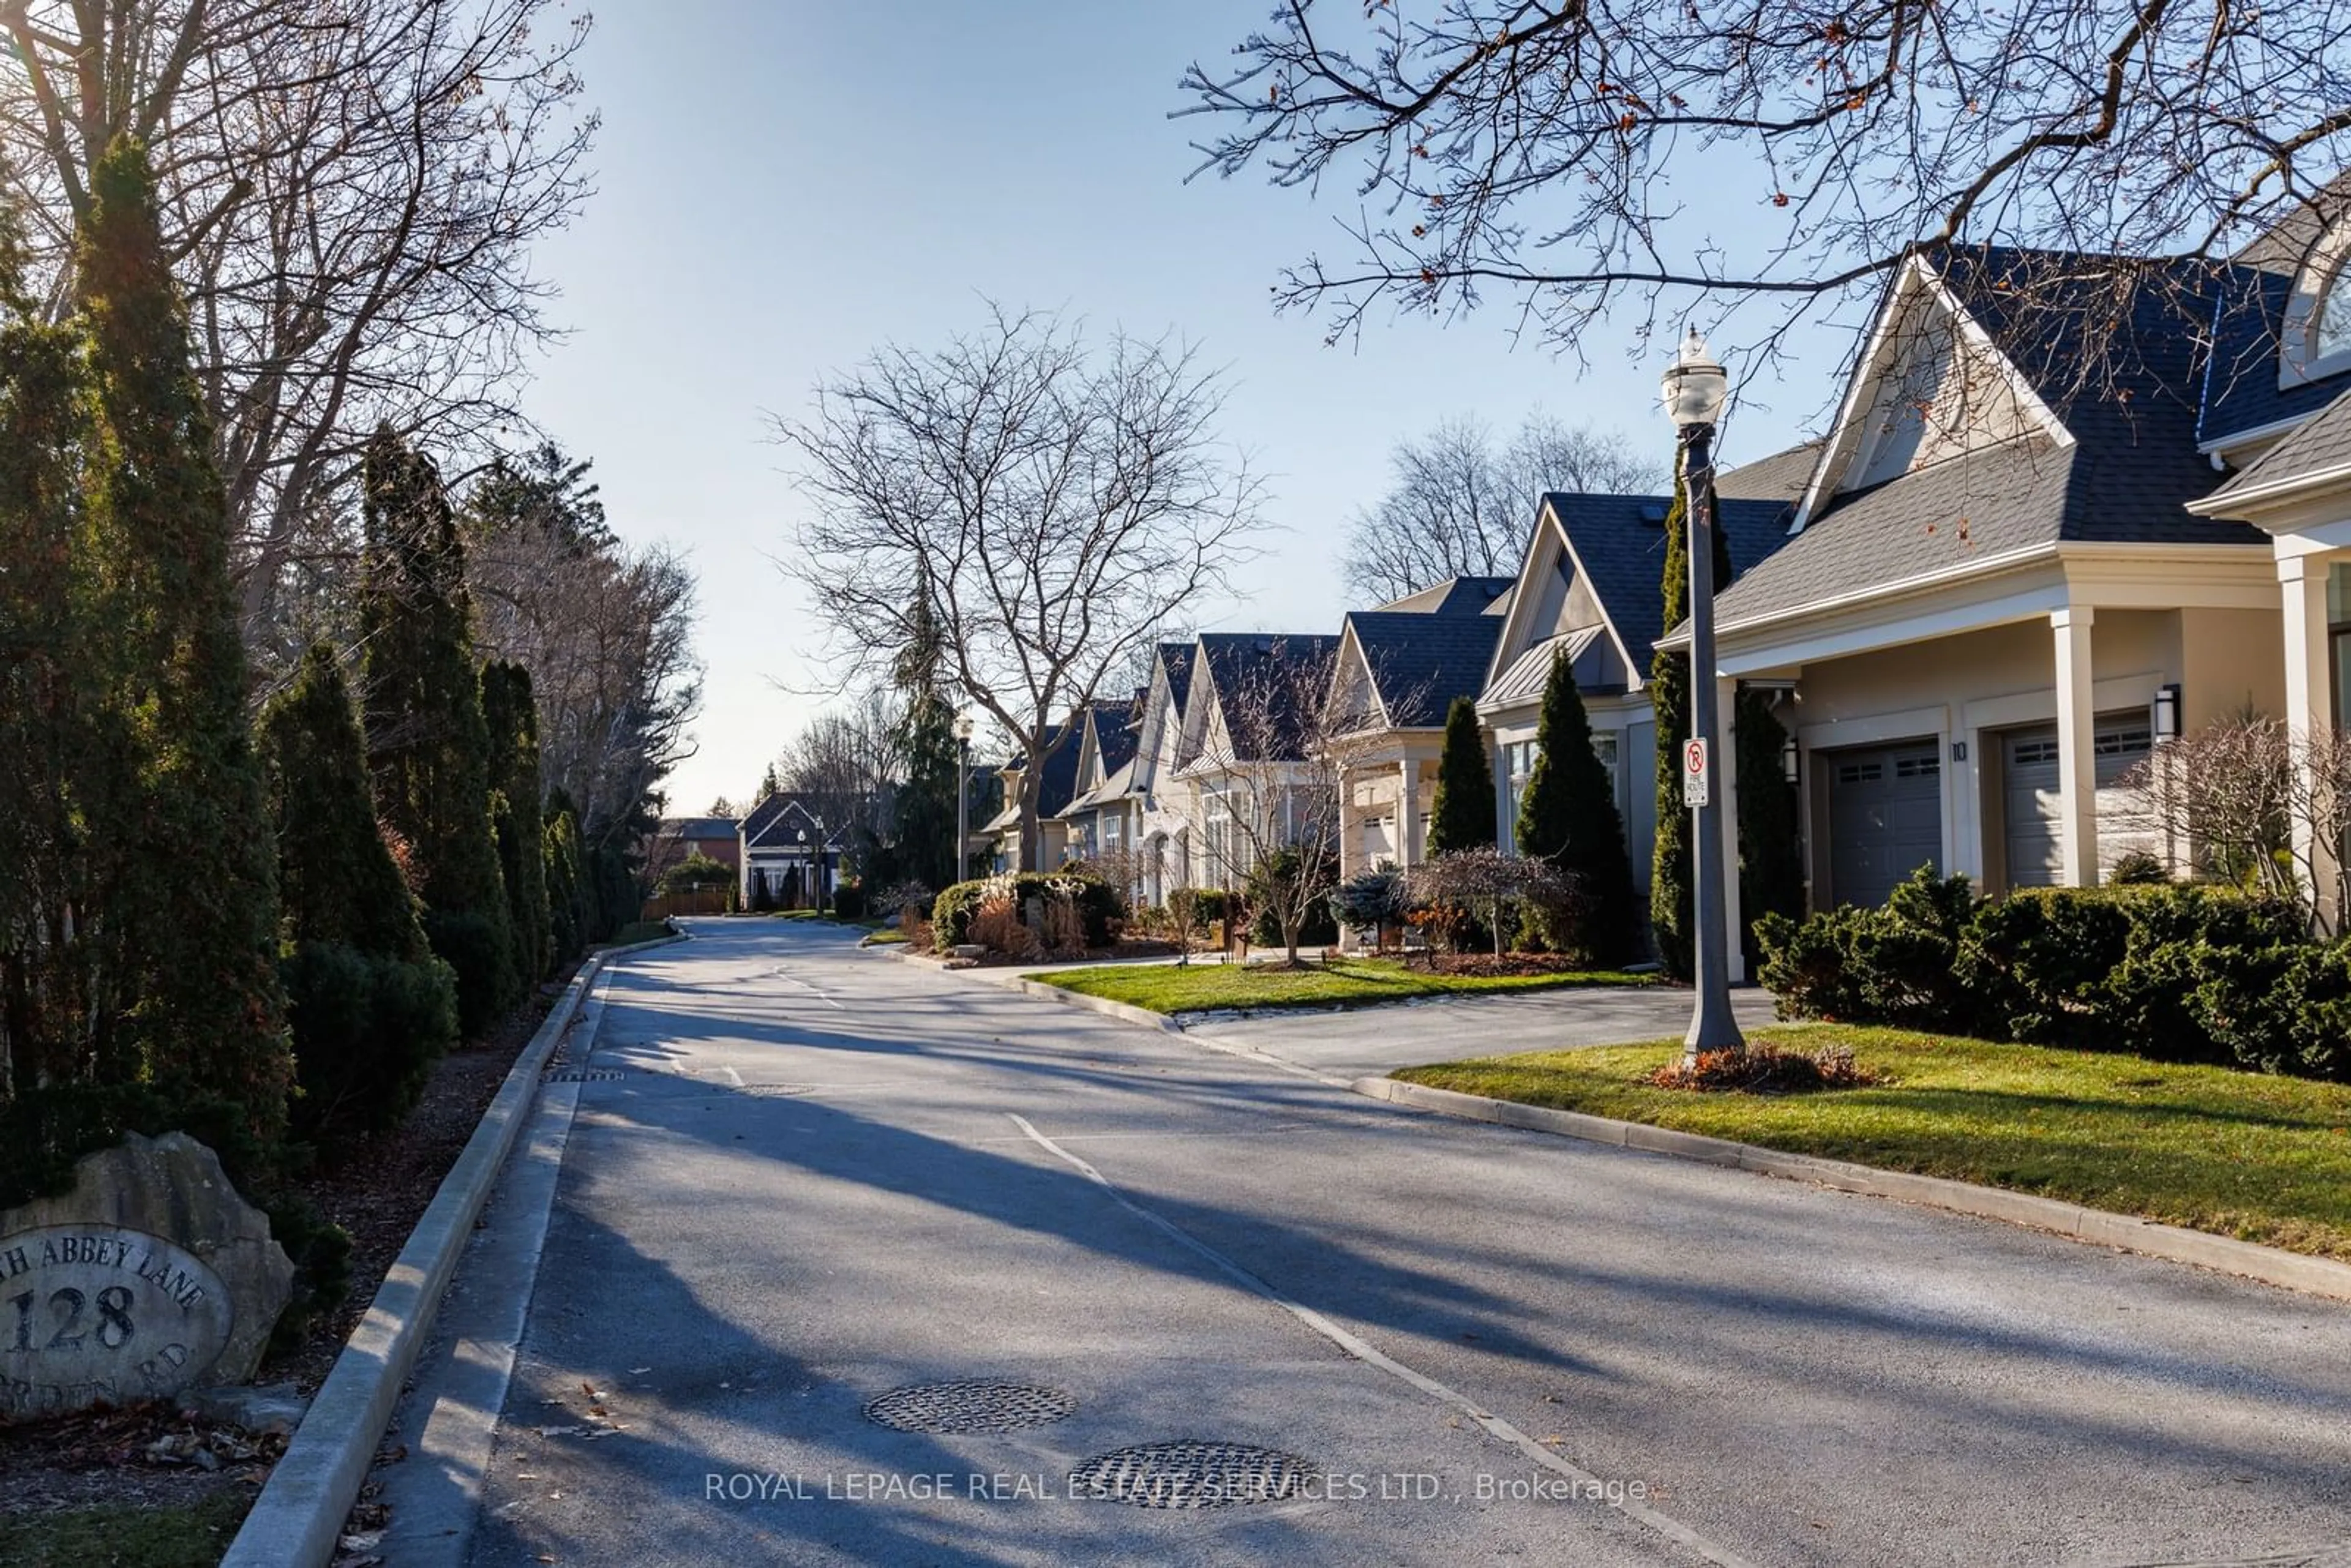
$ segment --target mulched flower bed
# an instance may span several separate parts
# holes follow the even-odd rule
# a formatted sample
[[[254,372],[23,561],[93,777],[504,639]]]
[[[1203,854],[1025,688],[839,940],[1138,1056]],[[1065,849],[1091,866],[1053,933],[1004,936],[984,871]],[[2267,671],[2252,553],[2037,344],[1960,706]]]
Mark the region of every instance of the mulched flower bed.
[[[1528,977],[1555,974],[1590,972],[1593,965],[1555,954],[1508,953],[1498,956],[1490,953],[1435,955],[1425,961],[1434,973],[1481,977]]]

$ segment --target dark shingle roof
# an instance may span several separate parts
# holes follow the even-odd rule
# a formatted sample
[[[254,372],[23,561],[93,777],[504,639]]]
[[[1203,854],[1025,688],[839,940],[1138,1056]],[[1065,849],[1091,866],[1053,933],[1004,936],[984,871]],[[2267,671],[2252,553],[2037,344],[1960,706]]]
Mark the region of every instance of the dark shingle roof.
[[[2351,464],[2351,392],[2346,392],[2231,478],[2206,500],[2223,516],[2230,515],[2224,504],[2246,492],[2304,479]]]
[[[2218,291],[2211,327],[2213,346],[2203,390],[2199,438],[2207,444],[2312,414],[2346,390],[2340,374],[2280,388],[2280,338],[2295,280],[2335,221],[2351,205],[2351,171],[2346,171],[2241,249],[2227,265]]]
[[[1441,727],[1455,697],[1478,697],[1501,628],[1500,619],[1481,613],[1433,613],[1388,611],[1350,612],[1346,619],[1361,647],[1374,684],[1392,726],[1405,728]]]
[[[664,837],[704,840],[720,838],[735,838],[738,825],[736,819],[721,817],[664,818],[658,824],[658,832]]]
[[[740,831],[744,845],[755,848],[767,840],[781,843],[784,839],[771,835],[771,829],[780,831],[788,828],[795,835],[800,829],[789,827],[789,821],[802,821],[826,841],[828,847],[836,848],[820,816],[800,794],[780,791],[766,798],[743,821]]]
[[[1593,591],[1623,641],[1637,672],[1646,669],[1663,627],[1662,580],[1668,502],[1665,497],[1552,493],[1544,499],[1562,523]],[[1785,544],[1791,508],[1784,501],[1717,497],[1717,518],[1724,530],[1736,577],[1750,572]]]
[[[1514,585],[1515,578],[1458,575],[1378,607],[1380,612],[1480,616]]]
[[[1121,769],[1134,756],[1137,740],[1135,726],[1142,706],[1139,699],[1097,701],[1092,705],[1101,773],[1105,777]]]
[[[1180,713],[1187,697],[1194,656],[1194,644],[1189,643],[1163,643],[1158,645],[1158,656],[1167,674],[1172,702],[1176,709]]]
[[[2217,477],[2196,449],[2197,396],[2202,368],[2199,323],[2212,300],[2213,269],[2201,262],[2174,262],[2132,294],[2133,310],[2090,377],[2080,375],[2085,326],[2112,298],[2104,268],[2067,256],[1988,248],[1949,253],[1941,260],[1949,287],[2074,438],[2070,448],[2036,437],[1980,449],[1831,499],[1795,540],[1719,597],[1724,622],[1767,618],[1820,601],[2037,545],[2064,541],[2228,544],[2260,541],[2257,530],[2190,515],[2185,504],[2212,490]]]
[[[1299,700],[1309,695],[1318,669],[1327,674],[1328,663],[1339,643],[1335,636],[1276,633],[1202,633],[1197,643],[1206,664],[1205,674],[1221,701],[1229,702],[1235,695],[1262,688],[1278,705],[1271,716],[1277,728],[1276,742],[1285,757],[1294,757],[1301,745],[1305,716],[1299,709]],[[1241,737],[1234,736],[1235,746],[1246,745]]]
[[[1715,486],[1718,499],[1768,500],[1792,504],[1801,497],[1817,464],[1823,440],[1816,438],[1718,474]]]
[[[1040,818],[1056,816],[1069,804],[1075,793],[1081,747],[1079,729],[1080,716],[1072,713],[1052,733],[1040,768],[1038,809]],[[1006,766],[1017,768],[1024,765],[1024,758],[1016,756]]]

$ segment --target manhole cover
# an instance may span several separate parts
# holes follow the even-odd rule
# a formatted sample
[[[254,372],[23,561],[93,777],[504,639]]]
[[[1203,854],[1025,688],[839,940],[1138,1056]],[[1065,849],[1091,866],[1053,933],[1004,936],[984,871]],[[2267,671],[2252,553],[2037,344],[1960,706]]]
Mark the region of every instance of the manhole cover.
[[[876,1397],[863,1408],[868,1418],[883,1426],[904,1430],[946,1433],[969,1432],[1004,1432],[1050,1425],[1074,1414],[1077,1401],[1067,1393],[1048,1387],[992,1380],[960,1380],[900,1388]]]
[[[546,1082],[576,1082],[618,1081],[625,1076],[624,1071],[609,1069],[565,1069],[549,1072],[545,1076]]]
[[[1084,1462],[1070,1472],[1069,1497],[1116,1500],[1148,1508],[1196,1509],[1284,1500],[1304,1496],[1316,1471],[1308,1460],[1286,1452],[1239,1444],[1183,1440],[1128,1447]]]

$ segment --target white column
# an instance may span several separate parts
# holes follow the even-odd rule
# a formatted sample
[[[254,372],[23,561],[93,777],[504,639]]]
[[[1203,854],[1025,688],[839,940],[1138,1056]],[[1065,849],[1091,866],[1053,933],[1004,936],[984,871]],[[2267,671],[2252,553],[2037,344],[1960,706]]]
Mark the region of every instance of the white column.
[[[2331,654],[2326,592],[2331,558],[2324,553],[2282,557],[2276,561],[2282,593],[2286,715],[2305,800],[2313,785],[2308,774],[2310,748],[2329,739],[2335,727],[2330,672]],[[2335,847],[2313,841],[2312,825],[2298,813],[2292,825],[2296,861],[2314,869],[2317,886],[2313,889],[2314,913],[2324,927],[2335,928]]]
[[[1718,678],[1717,709],[1720,731],[1719,756],[1710,759],[1715,789],[1719,789],[1723,873],[1727,974],[1731,984],[1741,984],[1745,981],[1739,843],[1736,750],[1737,681],[1731,678]]]
[[[2098,881],[2092,628],[2095,612],[2087,606],[2071,606],[2052,612],[2061,794],[2060,844],[2064,885],[2095,886]]]
[[[1399,789],[1397,813],[1397,832],[1400,863],[1408,866],[1419,863],[1423,858],[1423,841],[1418,802],[1419,762],[1407,757],[1399,763]]]
[[[1515,822],[1512,817],[1508,758],[1505,747],[1492,731],[1486,731],[1486,737],[1495,796],[1498,848],[1504,853],[1518,853],[1515,840]]]

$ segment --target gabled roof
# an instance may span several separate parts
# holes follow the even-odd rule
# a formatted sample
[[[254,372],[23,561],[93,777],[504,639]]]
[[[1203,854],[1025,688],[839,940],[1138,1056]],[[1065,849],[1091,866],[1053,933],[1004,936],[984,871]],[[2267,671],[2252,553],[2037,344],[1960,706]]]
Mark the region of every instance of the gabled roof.
[[[1455,576],[1376,608],[1382,612],[1448,615],[1483,615],[1491,611],[1514,585],[1515,578],[1482,576]]]
[[[2254,529],[2191,515],[2187,504],[2214,488],[2216,476],[2196,449],[2197,398],[2203,367],[2200,322],[2212,302],[2213,269],[2195,261],[2158,264],[2163,274],[2134,292],[2132,317],[2115,331],[2095,375],[2083,377],[2084,340],[2113,298],[2097,259],[1986,247],[1947,253],[1939,263],[1947,289],[2063,428],[1977,447],[1866,488],[1826,496],[1802,533],[1735,582],[1717,601],[1722,623],[1765,620],[1859,591],[2064,541],[2178,544],[2259,542]]]
[[[1771,500],[1792,505],[1801,497],[1816,465],[1825,439],[1816,438],[1716,475],[1715,493],[1719,500]]]
[[[1059,815],[1075,795],[1081,751],[1081,713],[1072,713],[1051,733],[1041,764],[1037,809],[1040,820]],[[1003,765],[1004,771],[1015,771],[1025,767],[1026,758],[1018,755]],[[1012,810],[1017,821],[1019,802],[1008,787],[1008,809]]]
[[[1272,716],[1281,755],[1274,758],[1249,758],[1242,760],[1267,761],[1294,758],[1302,748],[1306,716],[1297,709],[1297,697],[1320,689],[1305,677],[1316,664],[1329,661],[1339,644],[1337,636],[1280,633],[1202,633],[1198,639],[1202,667],[1199,672],[1222,705],[1238,694],[1262,685],[1280,705]]]
[[[1158,661],[1167,674],[1171,701],[1174,707],[1180,713],[1187,698],[1195,654],[1194,643],[1158,643]]]
[[[2224,517],[2243,516],[2238,507],[2323,479],[2341,479],[2351,475],[2351,391],[2347,391],[2194,507],[2199,513]]]
[[[1135,727],[1140,718],[1144,698],[1137,697],[1114,701],[1098,701],[1091,706],[1091,719],[1098,757],[1098,768],[1105,777],[1124,768],[1134,757],[1138,738]]]
[[[1127,795],[1133,788],[1134,765],[1131,758],[1116,770],[1105,776],[1096,787],[1078,795],[1059,815],[1066,819],[1088,813],[1116,802]]]
[[[1587,582],[1636,671],[1646,671],[1663,628],[1662,580],[1666,545],[1664,524],[1670,506],[1665,497],[1552,493],[1543,502],[1561,523]],[[1724,498],[1718,490],[1716,510],[1736,575],[1748,573],[1790,541],[1786,531],[1791,508],[1785,501]]]
[[[827,833],[821,820],[801,794],[780,791],[765,798],[740,824],[740,841],[745,848],[798,846],[799,832],[807,831],[813,841],[833,850],[840,847]]]
[[[2223,268],[2211,324],[2212,349],[2204,385],[2198,436],[2208,449],[2246,434],[2310,416],[2346,391],[2346,382],[2339,373],[2281,386],[2281,352],[2289,305],[2304,270],[2318,260],[2328,229],[2351,209],[2351,171],[2346,171],[2240,250]]]
[[[1502,628],[1501,619],[1478,611],[1461,614],[1390,610],[1350,612],[1344,623],[1361,652],[1375,694],[1391,728],[1440,727],[1455,697],[1478,697]]]

